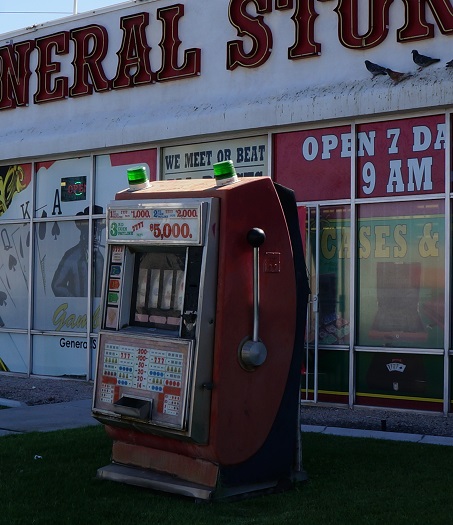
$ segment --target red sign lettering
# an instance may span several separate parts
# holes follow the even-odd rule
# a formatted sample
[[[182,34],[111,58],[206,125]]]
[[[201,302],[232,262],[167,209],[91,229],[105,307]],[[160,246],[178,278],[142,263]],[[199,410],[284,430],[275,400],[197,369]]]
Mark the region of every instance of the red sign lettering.
[[[362,0],[339,0],[337,8],[335,8],[339,18],[339,24],[338,29],[340,42],[347,48],[371,48],[378,45],[384,41],[388,34],[389,16],[389,8],[394,0],[369,0],[368,4],[369,14],[369,27],[367,32],[363,34],[359,34],[359,2],[364,7]]]
[[[427,22],[425,13],[427,3],[430,8],[440,31],[445,35],[452,34],[453,30],[453,8],[449,0],[419,0],[417,3],[410,0],[403,0],[405,7],[405,25],[398,31],[397,40],[399,42],[429,38],[433,38],[434,34],[434,28],[433,24]]]
[[[105,75],[102,62],[107,53],[108,47],[108,35],[107,31],[104,27],[96,25],[91,25],[70,31],[70,37],[73,41],[75,45],[73,64],[74,68],[74,81],[69,91],[69,95],[73,97],[92,94],[94,88],[95,92],[107,91],[110,87],[110,82]]]
[[[264,18],[261,13],[268,13],[272,11],[272,0],[231,0],[229,8],[229,18],[231,23],[237,30],[239,37],[248,36],[252,41],[252,46],[249,52],[244,51],[244,45],[242,40],[236,40],[228,42],[227,47],[227,70],[234,70],[239,66],[252,68],[260,66],[266,62],[270,56],[273,42],[271,29],[264,22]],[[255,18],[247,12],[247,7],[250,3],[254,4],[258,14]]]
[[[158,81],[172,80],[187,77],[193,77],[200,74],[201,66],[201,49],[189,49],[184,52],[184,61],[182,65],[178,67],[178,53],[181,42],[178,31],[178,23],[180,19],[184,14],[184,6],[180,4],[166,8],[158,9],[158,19],[163,22],[163,35],[160,44],[162,51],[162,66],[157,75]]]
[[[94,24],[0,47],[0,110],[29,105],[29,90],[32,64],[37,60],[36,75],[37,88],[33,98],[35,104],[101,92],[199,76],[201,69],[201,48],[191,48],[181,51],[180,22],[185,13],[185,7],[181,2],[173,5],[156,9],[155,13],[141,12],[120,18],[118,27],[122,32],[122,42],[117,52],[116,73],[114,78],[108,78],[103,65],[109,51],[109,36],[106,27]],[[238,38],[225,43],[226,69],[232,71],[239,67],[256,68],[266,63],[271,55],[275,36],[272,29],[277,12],[284,14],[291,10],[294,29],[294,43],[288,50],[287,59],[293,60],[321,55],[321,44],[315,40],[317,15],[315,0],[230,0],[228,10],[229,21],[236,30]],[[390,9],[395,4],[394,0],[349,0],[338,0],[336,7],[331,9],[338,15],[338,37],[342,45],[349,49],[366,50],[379,45],[388,38]],[[396,32],[397,43],[433,38],[436,24],[442,35],[453,35],[453,7],[450,0],[403,0],[399,7],[404,10],[404,24]],[[148,27],[151,19],[162,23],[162,37],[160,41],[161,60],[159,69],[151,69],[151,47],[147,39]],[[72,50],[73,79],[61,74],[63,61]],[[368,12],[368,23],[363,27],[363,18]],[[31,57],[35,50],[38,57]],[[428,23],[427,13],[431,15]]]
[[[145,30],[149,23],[149,13],[138,13],[140,14],[121,18],[121,27],[123,31],[123,39],[121,47],[118,53],[118,66],[116,76],[113,82],[113,87],[117,89],[142,84],[150,83],[155,79],[151,69],[149,54],[151,47],[147,44]]]
[[[38,51],[38,66],[36,70],[38,81],[38,87],[34,97],[34,102],[39,103],[62,99],[68,97],[68,78],[61,76],[53,79],[53,75],[60,72],[61,68],[61,63],[52,61],[52,52],[59,56],[69,53],[69,32],[63,32],[36,39],[36,47]]]
[[[31,75],[30,62],[30,55],[35,46],[33,41],[28,40],[11,46],[11,45],[0,48],[0,58],[1,70],[0,87],[1,91],[0,104],[0,109],[14,108],[17,106],[24,106],[28,104],[29,96],[29,79]]]
[[[445,155],[446,125],[444,116],[427,117],[359,125],[357,129],[357,197],[376,197],[427,194],[444,192],[445,167]]]
[[[305,2],[298,2],[292,19],[294,22],[296,29],[296,39],[294,44],[288,51],[288,59],[295,59],[319,55],[321,52],[321,45],[315,41],[314,36],[315,19],[316,19],[318,15],[315,11],[314,6],[314,0],[308,0]]]

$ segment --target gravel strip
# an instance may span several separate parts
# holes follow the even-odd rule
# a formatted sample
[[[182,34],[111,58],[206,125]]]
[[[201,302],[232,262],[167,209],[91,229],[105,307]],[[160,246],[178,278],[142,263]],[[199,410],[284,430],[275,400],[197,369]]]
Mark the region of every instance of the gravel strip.
[[[303,404],[301,408],[301,424],[308,425],[348,428],[394,432],[453,437],[453,415],[445,416],[438,413],[403,411],[357,407],[353,409]],[[29,406],[65,402],[84,399],[91,399],[93,394],[93,382],[73,379],[22,377],[0,374],[0,398],[16,401]]]
[[[18,377],[0,374],[0,398],[19,402],[29,406],[66,402],[76,400],[88,399],[92,398],[93,392],[93,383],[88,381],[70,379],[50,378],[24,377]]]
[[[352,409],[303,405],[301,409],[301,424],[308,425],[313,425],[371,430],[428,435],[453,437],[453,419],[452,415],[445,416],[439,413],[434,413],[390,410],[359,407]]]

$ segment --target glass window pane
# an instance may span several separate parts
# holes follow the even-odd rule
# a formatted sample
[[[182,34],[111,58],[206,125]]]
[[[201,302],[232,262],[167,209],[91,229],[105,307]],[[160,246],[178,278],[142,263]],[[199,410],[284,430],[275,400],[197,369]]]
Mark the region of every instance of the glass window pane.
[[[101,318],[100,313],[100,306],[103,277],[105,253],[105,229],[106,223],[104,219],[93,220],[92,262],[93,266],[92,293],[92,309],[93,313],[92,320],[92,332],[99,332]]]
[[[186,250],[183,246],[165,249],[159,248],[149,250],[136,256],[132,296],[136,298],[132,305],[130,324],[150,328],[172,331],[176,331],[180,329],[185,287],[185,276]]]
[[[81,338],[37,335],[33,337],[33,368],[32,373],[38,375],[61,376],[77,378],[85,378],[87,373],[87,342],[86,338]]]
[[[36,164],[36,206],[34,216],[38,218],[68,216],[75,215],[88,206],[89,200],[91,160],[88,156],[83,158],[78,158],[55,161],[41,162]]]
[[[74,221],[52,222],[43,222],[36,225],[35,246],[36,252],[34,274],[34,321],[33,325],[34,329],[82,332],[86,330],[87,322],[88,260],[88,219]]]
[[[115,153],[97,156],[95,161],[96,171],[95,200],[97,205],[105,209],[111,200],[113,200],[117,192],[128,188],[127,169],[138,165],[146,167],[150,180],[156,180],[157,153],[156,149],[151,149],[128,152]]]
[[[30,218],[29,204],[33,201],[31,189],[31,180],[32,164],[21,164],[19,165],[12,165],[0,166],[0,216],[1,220],[14,219],[25,219]]]
[[[439,201],[408,202],[360,205],[358,224],[358,273],[357,336],[359,345],[368,346],[443,348],[445,251],[444,246],[444,204]]]
[[[28,373],[29,361],[29,353],[26,334],[8,333],[0,333],[0,372]]]
[[[318,276],[316,276],[316,218],[314,212],[310,218],[310,273],[311,279],[310,286],[313,294],[316,289],[316,278],[318,283],[319,335],[318,341],[320,345],[349,345],[349,332],[350,320],[349,316],[350,302],[349,292],[350,288],[350,206],[330,206],[320,208],[320,230],[318,234],[319,250],[319,261]],[[309,340],[314,341],[313,325]]]
[[[28,294],[29,286],[30,226],[27,224],[19,224],[5,224],[0,227],[1,248],[0,251],[0,327],[26,329],[28,325]]]
[[[357,387],[356,403],[362,405],[377,406],[423,410],[441,411],[443,404],[443,357],[438,355],[427,355],[391,352],[357,352],[356,357]]]

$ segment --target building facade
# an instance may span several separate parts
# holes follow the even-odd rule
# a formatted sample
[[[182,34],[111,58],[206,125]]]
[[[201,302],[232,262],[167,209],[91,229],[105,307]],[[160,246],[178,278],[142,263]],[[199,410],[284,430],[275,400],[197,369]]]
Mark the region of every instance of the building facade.
[[[162,0],[137,0],[0,36],[0,367],[6,373],[93,378],[94,373],[105,243],[105,209],[116,193],[126,186],[126,169],[144,164],[153,180],[213,176],[212,163],[231,159],[242,177],[266,176],[295,190],[304,238],[311,297],[302,381],[303,398],[308,401],[450,412],[452,408],[451,157],[452,142],[453,76],[449,46],[453,41],[453,7],[449,0],[236,0],[181,2]]]

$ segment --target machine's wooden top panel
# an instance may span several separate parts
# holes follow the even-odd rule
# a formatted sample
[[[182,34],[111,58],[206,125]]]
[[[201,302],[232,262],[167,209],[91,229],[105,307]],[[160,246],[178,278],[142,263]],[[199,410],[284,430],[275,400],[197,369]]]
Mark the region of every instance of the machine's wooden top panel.
[[[115,200],[145,200],[159,198],[171,198],[177,193],[180,197],[183,192],[187,198],[199,196],[213,197],[215,196],[220,197],[222,193],[231,191],[240,186],[246,185],[259,180],[266,181],[264,184],[272,183],[269,177],[264,177],[260,178],[247,178],[241,179],[236,183],[223,186],[217,186],[215,179],[194,179],[161,181],[153,181],[148,188],[134,191],[124,190],[116,194]]]

